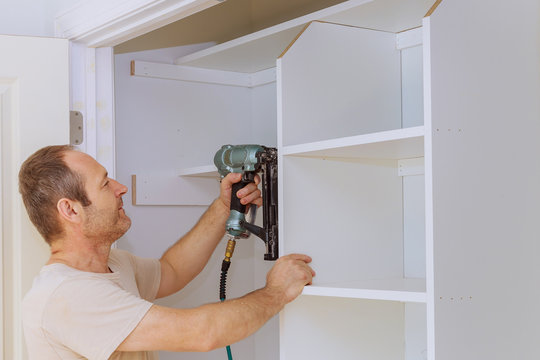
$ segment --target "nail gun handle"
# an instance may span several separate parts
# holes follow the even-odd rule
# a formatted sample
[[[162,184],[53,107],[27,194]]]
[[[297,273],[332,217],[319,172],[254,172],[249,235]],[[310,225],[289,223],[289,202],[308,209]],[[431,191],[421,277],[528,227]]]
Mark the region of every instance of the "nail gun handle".
[[[241,204],[241,202],[236,193],[246,185],[250,183],[248,182],[244,182],[242,181],[238,183],[234,183],[232,186],[232,191],[230,207],[231,210],[235,210],[243,214],[243,212],[244,214],[246,209],[246,205]]]
[[[245,213],[246,209],[246,205],[241,204],[241,202],[236,193],[250,183],[254,182],[255,177],[255,173],[247,172],[242,175],[242,179],[240,182],[232,184],[231,204],[230,207],[231,210],[235,210],[243,214]]]

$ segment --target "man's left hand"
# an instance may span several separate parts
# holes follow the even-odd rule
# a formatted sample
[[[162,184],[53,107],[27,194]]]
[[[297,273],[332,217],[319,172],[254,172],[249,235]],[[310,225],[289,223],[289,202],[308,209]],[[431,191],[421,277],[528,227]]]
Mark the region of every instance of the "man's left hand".
[[[255,204],[258,206],[262,206],[262,199],[261,192],[258,188],[258,184],[260,183],[260,178],[257,174],[254,180],[256,181],[247,185],[238,191],[236,195],[238,196],[242,205]],[[221,188],[220,197],[221,202],[229,209],[230,205],[232,190],[232,184],[236,183],[241,181],[242,174],[238,173],[230,173],[222,179],[220,187]]]

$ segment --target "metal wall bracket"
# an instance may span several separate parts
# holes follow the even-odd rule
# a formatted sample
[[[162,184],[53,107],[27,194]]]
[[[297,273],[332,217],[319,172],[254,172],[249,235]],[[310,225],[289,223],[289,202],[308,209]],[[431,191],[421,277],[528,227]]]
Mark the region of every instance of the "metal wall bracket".
[[[70,145],[81,145],[84,139],[84,135],[83,116],[81,112],[77,111],[70,111]]]
[[[424,157],[420,157],[418,158],[404,159],[398,160],[398,176],[419,175],[424,175]]]

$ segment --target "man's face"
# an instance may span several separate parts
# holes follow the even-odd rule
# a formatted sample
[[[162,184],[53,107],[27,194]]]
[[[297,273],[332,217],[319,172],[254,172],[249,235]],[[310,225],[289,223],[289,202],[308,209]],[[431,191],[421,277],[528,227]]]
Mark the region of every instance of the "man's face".
[[[88,197],[92,204],[83,208],[84,215],[83,230],[84,235],[90,238],[95,238],[97,242],[110,243],[115,241],[125,233],[131,225],[131,220],[125,213],[123,206],[122,197],[127,191],[127,187],[108,177],[107,170],[91,157],[83,153],[74,151],[66,153],[65,160],[70,168],[82,175],[85,188]]]

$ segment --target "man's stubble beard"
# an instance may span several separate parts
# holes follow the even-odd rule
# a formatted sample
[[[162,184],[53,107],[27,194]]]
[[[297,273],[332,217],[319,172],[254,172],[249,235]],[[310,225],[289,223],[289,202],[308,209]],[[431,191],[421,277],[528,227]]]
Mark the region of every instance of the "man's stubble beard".
[[[131,225],[131,220],[124,212],[123,217],[117,209],[106,211],[100,211],[96,209],[94,205],[90,205],[84,208],[87,214],[87,219],[83,227],[83,231],[86,236],[90,238],[95,238],[99,244],[112,244],[128,231]]]

